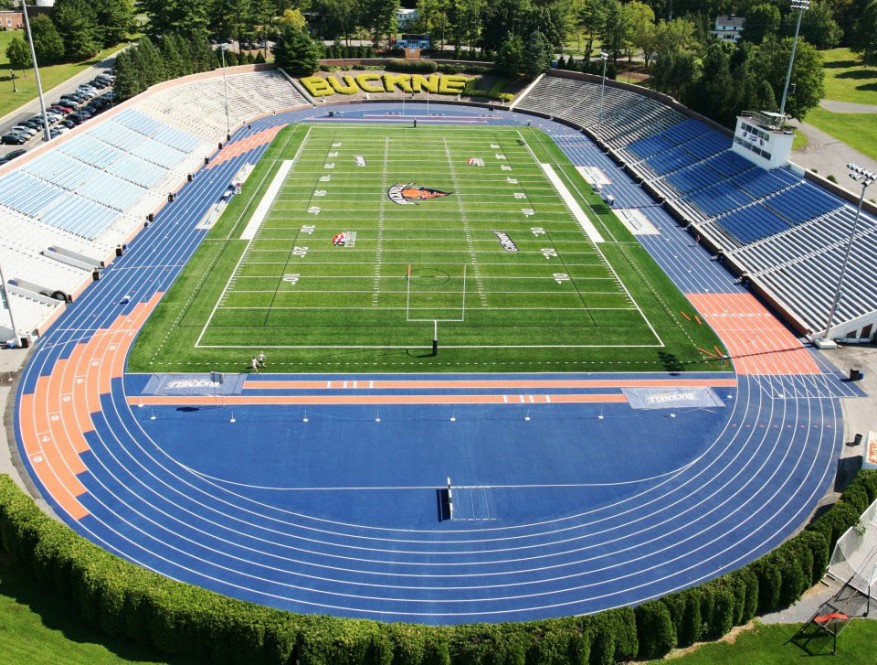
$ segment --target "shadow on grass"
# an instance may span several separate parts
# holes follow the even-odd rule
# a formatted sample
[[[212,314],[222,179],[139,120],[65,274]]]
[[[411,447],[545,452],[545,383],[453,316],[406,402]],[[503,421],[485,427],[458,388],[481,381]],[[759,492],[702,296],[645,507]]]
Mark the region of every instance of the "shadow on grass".
[[[123,661],[134,661],[148,663],[167,663],[171,665],[194,665],[197,661],[191,659],[164,655],[153,648],[142,646],[121,638],[108,637],[82,620],[71,605],[58,599],[54,594],[43,591],[29,573],[14,562],[5,551],[0,550],[0,597],[11,600],[37,616],[46,629],[60,632],[70,643],[62,648],[77,662],[82,662],[82,657],[73,657],[78,644],[99,645]],[[40,630],[35,630],[32,636],[20,633],[15,638],[22,642],[32,641],[30,648],[37,653],[45,639]]]
[[[825,62],[823,67],[826,69],[844,69],[856,67],[862,64],[860,60],[854,59],[849,60],[840,60]]]
[[[877,92],[877,82],[861,85],[856,86],[856,90],[862,91],[873,92]],[[874,76],[877,78],[877,75]]]
[[[837,79],[856,79],[854,80],[863,79],[872,80],[877,78],[877,69],[857,69],[841,73],[836,76]]]
[[[787,644],[791,644],[799,648],[804,656],[832,656],[834,653],[834,637],[814,624],[810,623],[801,628],[797,633],[788,640]]]

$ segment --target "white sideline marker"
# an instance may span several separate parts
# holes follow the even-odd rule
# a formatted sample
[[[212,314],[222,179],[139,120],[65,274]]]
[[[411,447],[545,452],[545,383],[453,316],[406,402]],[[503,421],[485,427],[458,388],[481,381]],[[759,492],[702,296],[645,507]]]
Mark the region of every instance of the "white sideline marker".
[[[293,164],[294,160],[284,160],[281,165],[246,227],[241,235],[241,240],[253,240],[259,228],[267,215],[289,172]]]
[[[604,242],[604,240],[599,232],[589,219],[575,200],[566,186],[557,175],[552,166],[546,163],[539,163],[548,178],[555,187],[574,217],[591,241],[596,244]]]

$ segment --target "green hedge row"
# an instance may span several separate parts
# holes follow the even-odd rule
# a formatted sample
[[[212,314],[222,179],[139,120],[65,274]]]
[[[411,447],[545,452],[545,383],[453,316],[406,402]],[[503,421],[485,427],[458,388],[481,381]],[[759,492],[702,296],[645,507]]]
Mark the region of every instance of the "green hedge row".
[[[186,654],[219,663],[326,665],[607,665],[625,660],[661,657],[674,647],[717,638],[759,614],[787,606],[824,575],[834,543],[877,496],[877,472],[860,472],[838,503],[800,533],[758,561],[699,586],[630,608],[605,611],[595,615],[519,623],[433,627],[293,614],[225,597],[197,587],[178,583],[117,558],[44,514],[7,476],[0,476],[0,536],[3,549],[31,572],[41,586],[75,608],[85,620],[110,635],[123,636],[168,654]]]

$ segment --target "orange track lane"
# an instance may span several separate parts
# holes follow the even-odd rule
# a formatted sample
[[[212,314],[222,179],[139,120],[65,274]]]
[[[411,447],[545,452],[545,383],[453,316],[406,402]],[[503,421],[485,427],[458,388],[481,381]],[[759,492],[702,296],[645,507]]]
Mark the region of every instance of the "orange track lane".
[[[688,299],[700,311],[728,348],[738,374],[778,375],[817,374],[821,371],[809,352],[803,348],[800,342],[763,306],[749,293],[735,294],[687,294]]]
[[[609,394],[507,395],[488,395],[301,395],[227,396],[222,398],[222,404],[226,406],[249,405],[370,405],[393,404],[531,404],[562,403],[626,403],[626,397],[621,394]],[[128,397],[128,403],[132,405],[155,406],[216,406],[220,403],[219,398],[208,396],[151,396],[135,397]]]
[[[283,127],[281,126],[276,126],[265,129],[250,136],[229,144],[221,150],[219,154],[206,166],[208,170],[221,164],[226,161],[263,144],[270,143]]]
[[[77,476],[87,470],[79,455],[89,450],[86,434],[93,430],[92,413],[100,410],[100,398],[110,390],[112,379],[122,377],[125,357],[135,334],[161,297],[159,292],[148,302],[135,306],[131,313],[117,318],[109,328],[96,331],[89,341],[76,345],[67,358],[56,361],[50,375],[38,378],[33,392],[22,396],[19,404],[20,428],[24,450],[38,478],[56,502],[73,518],[79,520],[89,513],[78,499],[86,490]]]
[[[683,388],[688,387],[736,387],[737,382],[735,378],[691,379],[675,379],[565,380],[561,379],[531,380],[365,380],[358,379],[340,380],[301,381],[281,380],[248,380],[245,386],[246,390],[380,390],[395,389],[418,390],[519,389],[573,389],[663,387]]]

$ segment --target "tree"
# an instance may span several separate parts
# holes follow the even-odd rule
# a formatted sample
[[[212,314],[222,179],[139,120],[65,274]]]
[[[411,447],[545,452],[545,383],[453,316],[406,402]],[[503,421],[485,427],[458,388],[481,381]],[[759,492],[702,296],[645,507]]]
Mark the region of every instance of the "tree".
[[[133,51],[122,51],[117,56],[115,61],[114,72],[116,78],[114,84],[114,91],[119,101],[128,99],[138,94],[144,89],[141,85],[137,68],[134,63],[132,55]]]
[[[825,94],[823,61],[817,50],[803,39],[799,39],[790,82],[794,84],[794,90],[790,90],[785,110],[787,114],[800,120],[806,115],[807,111],[818,106]],[[770,84],[777,99],[781,97],[792,46],[792,37],[778,41],[770,37],[758,47],[753,58],[753,70]]]
[[[685,52],[693,51],[700,46],[695,37],[695,24],[687,19],[677,19],[669,21],[660,20],[656,26],[655,33],[655,55],[660,59],[678,55]]]
[[[700,77],[700,65],[694,53],[689,51],[684,51],[659,58],[654,68],[654,77],[657,87],[678,99],[686,99],[690,88],[694,86]]]
[[[736,115],[735,82],[731,75],[729,54],[725,44],[718,42],[713,42],[708,47],[706,55],[703,60],[702,72],[698,85],[691,87],[686,102],[691,108],[710,117],[727,126],[733,126]]]
[[[146,29],[148,36],[157,37],[174,32],[193,40],[206,40],[209,33],[208,29],[209,5],[210,0],[136,0],[138,9],[147,15],[149,20]]]
[[[394,33],[396,29],[396,10],[399,6],[399,0],[360,0],[360,24],[372,33],[374,43],[378,45],[382,40],[383,36]]]
[[[635,0],[628,5],[628,11],[630,19],[630,41],[632,46],[643,53],[646,69],[654,54],[656,45],[656,38],[655,15],[651,7],[644,3]]]
[[[540,31],[537,30],[530,34],[524,48],[524,65],[523,69],[526,74],[534,77],[548,70],[551,64],[552,55],[550,46]]]
[[[523,71],[524,65],[524,46],[523,41],[518,35],[511,35],[499,48],[495,61],[497,70],[506,75],[512,77],[516,77]]]
[[[123,42],[133,27],[133,8],[130,0],[93,0],[92,5],[95,11],[97,24],[101,35],[101,41],[104,46],[111,46]]]
[[[854,51],[862,54],[864,64],[870,64],[877,63],[877,0],[871,0],[856,23],[855,30],[851,42],[851,46]]]
[[[343,37],[349,46],[350,36],[356,31],[358,15],[358,8],[356,0],[318,0],[317,8],[321,15],[320,28],[323,37],[327,39],[336,40]]]
[[[14,70],[23,71],[31,67],[33,63],[29,47],[21,37],[14,37],[8,45],[5,51],[6,56],[9,61],[10,67]]]
[[[322,47],[312,40],[305,31],[293,26],[286,26],[278,37],[274,49],[275,61],[278,67],[285,69],[290,74],[296,76],[310,75],[317,69],[318,61],[322,54]]]
[[[160,52],[149,37],[145,37],[140,40],[137,46],[133,51],[133,64],[137,67],[140,90],[144,90],[157,83],[166,80],[168,76],[162,56]]]
[[[305,18],[298,9],[285,9],[281,16],[275,18],[275,22],[281,29],[287,26],[292,26],[301,30],[305,31],[307,26],[307,22]]]
[[[64,57],[64,43],[53,22],[47,15],[40,14],[30,19],[32,37],[37,59],[40,64],[48,64],[60,62]]]
[[[250,0],[212,0],[209,10],[209,27],[211,34],[217,35],[223,40],[230,38],[241,40],[250,12]]]
[[[430,34],[434,43],[443,48],[446,37],[446,32],[449,28],[450,23],[448,15],[449,4],[448,0],[419,0],[417,3],[418,17],[414,27],[417,32]]]
[[[578,25],[588,37],[586,39],[584,61],[589,61],[592,55],[594,38],[602,31],[606,16],[606,11],[605,0],[583,0],[581,7],[578,13]]]
[[[781,16],[778,7],[772,4],[764,3],[752,6],[746,14],[746,18],[742,33],[742,39],[757,44],[762,43],[767,36],[778,34],[781,22]]]
[[[64,43],[64,51],[66,59],[76,61],[81,61],[94,55],[100,50],[101,42],[101,36],[98,26],[96,13],[91,3],[86,0],[57,0],[53,13],[53,20]]]
[[[626,50],[630,35],[630,17],[626,6],[622,5],[620,0],[606,0],[605,9],[606,7],[605,19],[599,34],[604,51],[611,56],[613,64],[617,64],[617,59]]]
[[[826,2],[814,1],[808,10],[803,15],[801,25],[801,35],[810,43],[820,50],[833,48],[839,44],[843,36],[843,30],[834,19],[830,6]]]
[[[529,0],[497,0],[494,2],[488,3],[482,16],[482,42],[484,50],[490,53],[496,53],[502,44],[511,36],[523,37],[525,26],[530,8]]]

